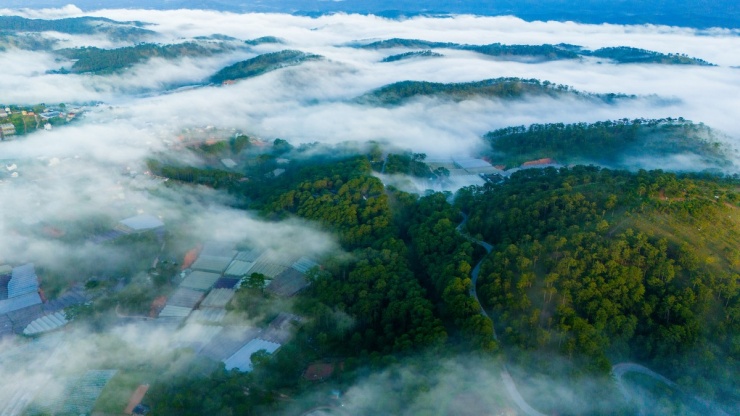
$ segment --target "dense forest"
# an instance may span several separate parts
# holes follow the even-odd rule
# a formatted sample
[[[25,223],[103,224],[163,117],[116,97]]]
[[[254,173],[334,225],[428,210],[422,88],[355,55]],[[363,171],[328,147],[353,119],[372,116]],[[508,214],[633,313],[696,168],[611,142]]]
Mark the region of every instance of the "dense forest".
[[[393,62],[409,59],[416,58],[442,57],[444,55],[434,52],[430,50],[423,50],[421,51],[412,51],[394,55],[387,56],[380,61],[384,63]]]
[[[105,18],[89,16],[49,20],[39,19],[31,19],[18,16],[0,16],[0,26],[3,30],[19,32],[37,32],[52,31],[71,34],[103,34],[114,40],[124,40],[137,41],[155,33],[143,28],[144,22],[120,22]]]
[[[255,46],[263,44],[281,44],[286,43],[281,39],[274,36],[264,36],[258,38],[247,40],[243,43],[250,46]]]
[[[357,102],[362,104],[381,105],[399,105],[411,99],[421,97],[437,97],[457,101],[461,101],[481,97],[481,98],[512,100],[533,96],[561,97],[568,96],[608,103],[634,97],[621,94],[594,94],[577,91],[569,87],[535,79],[509,78],[498,78],[487,80],[463,83],[439,83],[420,81],[401,81],[377,89],[357,98]]]
[[[616,62],[624,64],[634,63],[649,64],[691,65],[712,66],[713,64],[698,58],[689,57],[684,54],[668,54],[636,48],[623,46],[621,47],[608,47],[595,50],[582,52],[584,55],[610,59]]]
[[[10,33],[0,32],[0,51],[4,51],[10,48],[14,48],[26,50],[50,50],[57,44],[58,40],[46,38],[38,33]]]
[[[616,47],[607,47],[594,50],[587,50],[580,46],[567,44],[517,45],[511,45],[496,43],[481,45],[473,45],[444,42],[436,42],[414,39],[393,38],[365,44],[356,44],[355,47],[374,50],[395,48],[418,49],[450,49],[467,50],[504,59],[513,59],[530,58],[541,61],[578,59],[582,57],[591,57],[606,58],[618,63],[632,63],[678,65],[696,65],[707,66],[711,64],[701,59],[687,56],[683,54],[670,54],[624,46]]]
[[[243,61],[237,63],[222,69],[211,77],[210,81],[214,83],[219,83],[258,76],[271,71],[284,67],[298,65],[307,61],[322,59],[319,55],[310,54],[295,50],[284,50],[277,52],[263,54],[253,58]]]
[[[701,170],[705,166],[726,167],[731,165],[730,149],[719,140],[717,132],[702,124],[695,124],[682,118],[670,119],[628,119],[590,123],[563,124],[559,123],[509,127],[487,133],[484,137],[492,147],[491,159],[497,164],[516,167],[527,161],[545,158],[551,158],[562,164],[591,163],[614,167],[629,167],[636,157],[648,154],[652,159],[695,156],[694,160],[686,163],[685,170]]]
[[[482,266],[478,291],[484,306],[491,309],[501,341],[530,368],[548,368],[547,359],[533,360],[531,352],[549,351],[564,354],[573,364],[571,372],[608,373],[615,361],[642,361],[672,379],[725,403],[738,403],[738,331],[740,327],[740,262],[736,251],[740,241],[740,225],[737,214],[740,204],[737,180],[703,176],[684,176],[658,171],[632,173],[588,167],[522,170],[501,184],[463,190],[455,204],[470,211],[469,230],[495,246]]]
[[[439,358],[472,351],[492,357],[503,353],[509,361],[529,372],[560,376],[574,383],[583,378],[595,379],[610,396],[618,395],[607,376],[613,364],[624,361],[643,362],[683,386],[728,406],[737,403],[738,329],[740,322],[740,260],[736,248],[740,243],[738,179],[712,176],[681,176],[660,171],[615,171],[588,166],[523,170],[500,183],[462,189],[450,204],[451,194],[431,193],[421,197],[384,186],[371,172],[386,160],[385,169],[407,173],[422,169],[423,154],[318,157],[312,156],[290,164],[279,178],[255,176],[249,181],[217,169],[184,171],[156,164],[157,173],[182,181],[220,187],[243,199],[247,208],[258,210],[265,219],[277,220],[298,216],[334,233],[347,255],[330,256],[323,263],[325,267],[311,276],[312,286],[299,297],[298,311],[313,322],[299,330],[295,340],[249,375],[217,371],[210,375],[188,374],[174,383],[156,384],[151,399],[157,410],[195,406],[190,413],[248,407],[267,414],[280,407],[278,396],[304,394],[313,388],[300,380],[298,368],[320,357],[341,357],[349,364],[341,379],[348,383],[369,367],[382,367],[430,350]],[[470,296],[472,268],[483,258],[477,293],[494,322],[480,315],[478,303]],[[194,403],[186,398],[205,386],[225,393],[223,400]],[[461,212],[470,215],[464,231],[494,246],[488,256],[456,229],[463,219]],[[567,406],[538,397],[527,397],[541,410],[568,413]],[[235,388],[255,389],[256,394],[241,398],[226,393]],[[352,318],[349,328],[341,316]]]
[[[134,46],[111,49],[103,49],[95,47],[89,47],[57,50],[56,53],[64,57],[76,61],[67,71],[74,73],[84,73],[105,74],[120,70],[156,57],[166,59],[178,59],[184,57],[210,56],[216,54],[235,50],[232,45],[222,42],[184,42],[186,43],[162,45],[142,43]]]

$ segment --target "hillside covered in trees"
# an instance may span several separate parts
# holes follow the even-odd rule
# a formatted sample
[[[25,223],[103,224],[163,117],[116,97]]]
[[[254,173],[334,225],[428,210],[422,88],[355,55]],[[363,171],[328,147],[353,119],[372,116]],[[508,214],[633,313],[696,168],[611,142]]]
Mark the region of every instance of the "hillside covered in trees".
[[[567,96],[596,102],[609,103],[624,99],[629,99],[634,97],[621,94],[596,94],[581,92],[564,85],[554,84],[548,81],[542,81],[535,79],[509,78],[498,78],[480,81],[461,83],[440,83],[421,81],[401,81],[377,89],[357,98],[358,103],[370,105],[400,105],[412,99],[423,97],[440,98],[455,101],[460,101],[477,98],[512,100],[521,99],[528,97],[551,97],[555,98]]]
[[[271,71],[285,67],[298,65],[304,62],[309,61],[323,59],[318,55],[310,54],[295,50],[285,50],[277,52],[263,54],[247,60],[236,63],[220,70],[209,79],[214,83],[220,83],[258,76]]]
[[[55,19],[31,19],[19,16],[0,16],[0,28],[6,31],[19,32],[37,32],[52,31],[70,34],[103,34],[114,40],[139,41],[156,33],[144,28],[144,23],[134,21],[122,22],[100,17],[93,17],[89,16]]]
[[[444,55],[428,50],[424,50],[420,51],[412,51],[394,55],[387,56],[380,61],[386,63],[393,62],[415,58],[424,58],[437,57],[441,57]]]
[[[384,186],[372,173],[372,166],[383,164],[379,154],[354,156],[338,150],[333,157],[317,156],[316,149],[275,149],[278,153],[310,151],[311,157],[290,164],[279,178],[253,176],[251,180],[215,169],[199,171],[198,175],[180,175],[184,168],[150,165],[156,173],[180,181],[224,188],[267,219],[303,218],[334,234],[346,255],[331,256],[311,279],[313,285],[300,296],[299,311],[313,321],[298,334],[296,342],[277,354],[269,371],[244,376],[217,372],[207,377],[189,375],[174,385],[156,387],[152,399],[156,406],[176,406],[167,392],[196,389],[203,382],[257,389],[263,393],[232,402],[224,398],[215,408],[222,409],[249,404],[268,413],[279,407],[274,391],[295,396],[312,391],[293,369],[323,357],[341,357],[351,363],[342,377],[345,382],[357,377],[368,366],[383,366],[429,350],[439,357],[455,357],[457,353],[476,351],[494,361],[497,356],[529,372],[568,380],[578,386],[578,380],[591,380],[612,402],[620,397],[609,372],[616,362],[635,361],[652,367],[685,388],[731,409],[737,402],[738,342],[736,338],[740,323],[740,260],[736,248],[740,243],[740,181],[708,175],[682,176],[661,171],[617,171],[588,166],[523,170],[500,183],[461,189],[451,204],[450,194],[430,192],[421,197]],[[391,171],[422,170],[423,156],[387,155]],[[571,406],[536,394],[525,398],[542,411],[568,413]],[[477,292],[492,321],[481,315],[475,298],[471,297],[472,271],[482,258]],[[493,244],[490,255],[456,229],[462,223],[470,237]],[[610,403],[609,412],[631,414],[628,405]],[[350,316],[352,323],[348,328],[337,314]],[[684,405],[677,401],[674,410],[680,412]],[[461,213],[470,216],[466,224]]]
[[[504,128],[487,133],[484,137],[492,149],[491,158],[494,163],[515,167],[527,161],[549,158],[563,164],[596,164],[613,167],[634,167],[637,160],[644,156],[661,163],[672,163],[671,158],[682,158],[684,166],[671,166],[676,169],[694,171],[704,169],[709,166],[716,168],[731,167],[734,154],[731,148],[721,141],[719,133],[706,126],[681,119],[668,119],[654,120],[638,119],[632,120],[625,119],[605,122],[568,124],[558,123]]]
[[[471,51],[505,60],[520,60],[547,61],[579,59],[585,57],[595,57],[609,59],[617,63],[628,64],[638,63],[645,64],[686,65],[696,65],[707,66],[712,64],[701,59],[690,57],[684,54],[669,54],[625,46],[600,48],[595,50],[589,50],[577,45],[563,44],[551,45],[553,44],[531,45],[522,44],[512,45],[496,43],[481,45],[474,45],[445,42],[438,42],[415,39],[392,38],[364,44],[355,44],[354,47],[373,50],[392,49],[451,49]]]
[[[225,42],[183,42],[185,43],[162,45],[142,43],[134,46],[111,49],[103,49],[95,47],[89,47],[58,50],[54,52],[75,62],[70,67],[63,70],[74,73],[83,73],[104,74],[114,72],[148,60],[152,58],[173,59],[188,57],[210,56],[216,54],[235,50],[235,46]]]
[[[470,213],[468,231],[493,244],[494,249],[482,265],[478,291],[484,306],[492,311],[499,339],[522,365],[545,372],[555,371],[546,358],[548,353],[562,353],[572,365],[570,372],[608,373],[612,365],[623,360],[644,363],[684,385],[727,404],[738,405],[738,333],[740,322],[740,263],[737,248],[740,243],[740,196],[737,179],[724,180],[713,176],[680,176],[660,171],[625,172],[578,166],[572,169],[521,170],[501,184],[462,190],[455,204]]]

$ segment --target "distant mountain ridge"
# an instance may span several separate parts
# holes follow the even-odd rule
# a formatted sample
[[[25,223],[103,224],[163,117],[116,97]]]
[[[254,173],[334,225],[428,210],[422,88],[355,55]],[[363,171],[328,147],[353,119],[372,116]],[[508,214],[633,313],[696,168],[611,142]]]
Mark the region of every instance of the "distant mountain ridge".
[[[143,0],[119,0],[114,3],[117,8],[179,9],[206,9],[241,13],[248,12],[288,13],[314,16],[341,12],[348,13],[373,14],[390,18],[402,18],[421,15],[470,14],[489,16],[513,15],[529,21],[540,20],[572,21],[591,24],[653,24],[702,28],[718,27],[731,28],[740,28],[740,3],[732,0],[697,1],[693,0],[658,1],[650,2],[635,0],[610,1],[606,0],[581,0],[577,4],[560,0],[510,0],[488,1],[410,0],[401,3],[389,0],[355,0],[333,1],[301,0],[278,0],[267,2],[245,2],[238,0],[161,0],[157,1]],[[76,0],[74,4],[84,10],[94,10],[114,7],[98,0]],[[66,0],[33,0],[33,8],[65,7],[70,3]],[[2,6],[10,8],[29,8],[28,0],[5,0]]]
[[[476,45],[429,41],[417,39],[392,38],[363,44],[359,43],[351,44],[352,47],[363,49],[378,50],[395,48],[418,49],[430,50],[435,49],[451,49],[471,51],[490,56],[513,60],[525,58],[529,58],[540,61],[568,60],[589,57],[608,59],[617,63],[628,64],[633,63],[654,64],[689,65],[711,66],[712,64],[701,59],[678,54],[669,54],[626,46],[614,47],[607,47],[594,50],[588,50],[578,45],[562,44],[548,44],[536,45],[518,44],[512,45],[497,43],[482,45]]]

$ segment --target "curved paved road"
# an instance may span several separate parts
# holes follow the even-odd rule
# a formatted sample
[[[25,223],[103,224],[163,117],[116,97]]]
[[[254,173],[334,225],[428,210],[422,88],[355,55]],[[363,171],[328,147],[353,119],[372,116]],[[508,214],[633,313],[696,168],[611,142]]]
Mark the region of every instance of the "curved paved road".
[[[622,379],[623,375],[627,373],[639,373],[653,378],[681,392],[694,401],[699,408],[710,415],[729,416],[714,403],[704,400],[685,391],[674,382],[644,366],[634,363],[627,362],[617,364],[612,367],[612,373],[616,379],[618,388],[627,401],[634,402],[632,396],[627,389]],[[505,365],[500,375],[510,397],[527,416],[546,416],[533,408],[526,402],[518,391]],[[480,270],[484,257],[476,265],[471,273],[471,283],[470,295],[474,297],[479,306],[481,314],[485,316],[493,322],[493,320],[483,308],[477,294],[477,282]],[[484,241],[478,240],[464,233],[463,229],[468,219],[468,215],[461,212],[464,220],[455,228],[459,233],[470,241],[483,247],[489,254],[494,246]],[[498,340],[494,327],[493,332],[494,339]],[[640,411],[643,415],[642,408]]]
[[[725,412],[712,402],[702,399],[688,392],[671,380],[658,373],[657,373],[646,367],[636,363],[626,362],[617,364],[612,367],[612,373],[616,380],[618,388],[627,401],[634,402],[632,395],[626,387],[622,378],[626,373],[636,373],[645,375],[657,380],[682,393],[689,402],[692,409],[698,413],[719,416],[730,416]],[[646,414],[644,409],[640,408],[640,414]]]
[[[531,407],[524,399],[519,392],[504,362],[501,374],[501,378],[507,392],[511,400],[519,407],[522,412],[528,416],[547,416]],[[481,314],[493,322],[493,320],[487,313],[482,306],[477,294],[477,282],[481,266],[485,256],[475,266],[471,273],[471,285],[470,294],[478,303]],[[455,228],[460,234],[470,241],[481,246],[489,253],[493,250],[493,246],[485,241],[478,240],[464,233],[463,229],[468,219],[467,214],[460,212],[463,216],[463,221]],[[493,336],[494,340],[498,341],[497,335],[494,326],[493,331]]]

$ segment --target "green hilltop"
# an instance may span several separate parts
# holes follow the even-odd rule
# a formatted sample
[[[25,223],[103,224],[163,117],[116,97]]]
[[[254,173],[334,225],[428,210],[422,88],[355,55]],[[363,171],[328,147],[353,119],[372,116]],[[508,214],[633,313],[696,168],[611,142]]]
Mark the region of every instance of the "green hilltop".
[[[440,83],[421,81],[403,81],[384,86],[357,98],[356,101],[362,104],[391,106],[402,104],[412,99],[422,97],[434,97],[457,101],[479,98],[513,100],[541,96],[557,98],[566,96],[606,103],[612,103],[618,100],[627,99],[635,97],[621,94],[594,94],[581,92],[564,85],[554,84],[548,81],[507,77],[472,82],[458,83]]]
[[[488,133],[483,137],[493,149],[489,156],[494,163],[514,168],[529,160],[552,159],[562,164],[586,164],[593,163],[604,166],[627,168],[636,166],[635,160],[641,157],[648,157],[655,160],[668,160],[673,157],[691,157],[692,166],[687,164],[684,170],[701,170],[708,165],[721,170],[732,166],[733,150],[719,140],[722,135],[707,126],[682,119],[634,119],[571,124],[557,123],[502,128]]]
[[[210,78],[210,82],[215,83],[220,83],[258,76],[271,71],[285,67],[298,65],[304,62],[322,59],[319,55],[311,54],[295,50],[284,50],[277,52],[263,54],[247,60],[239,62],[224,68],[219,71]]]
[[[375,50],[396,48],[417,49],[448,49],[467,50],[502,59],[513,60],[530,58],[539,61],[570,60],[590,57],[605,58],[621,64],[638,63],[676,65],[690,65],[711,66],[710,62],[680,54],[667,54],[659,52],[625,46],[615,47],[607,47],[595,50],[588,50],[576,45],[564,44],[553,44],[532,45],[520,44],[510,45],[499,43],[495,43],[483,45],[474,45],[445,42],[437,42],[415,39],[392,38],[364,44],[356,44],[350,45],[357,48]]]

